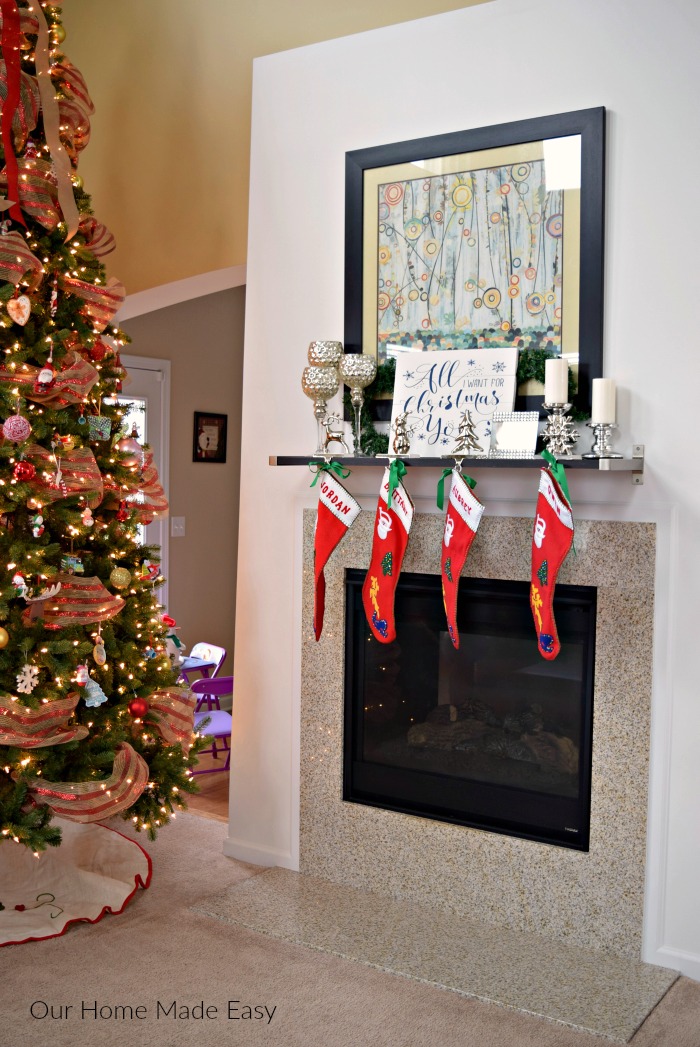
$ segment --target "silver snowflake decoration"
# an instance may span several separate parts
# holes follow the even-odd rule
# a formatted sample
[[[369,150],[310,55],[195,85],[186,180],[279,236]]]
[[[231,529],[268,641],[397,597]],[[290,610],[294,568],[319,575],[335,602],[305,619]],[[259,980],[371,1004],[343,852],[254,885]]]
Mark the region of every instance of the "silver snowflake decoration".
[[[17,675],[16,679],[17,687],[17,692],[27,694],[31,693],[38,683],[39,669],[35,666],[29,664],[25,664],[22,669]]]

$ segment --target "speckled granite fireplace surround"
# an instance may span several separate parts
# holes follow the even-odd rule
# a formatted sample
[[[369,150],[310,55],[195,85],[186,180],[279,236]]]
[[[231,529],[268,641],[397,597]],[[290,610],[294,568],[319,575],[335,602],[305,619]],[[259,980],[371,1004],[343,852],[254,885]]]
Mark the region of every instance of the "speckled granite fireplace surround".
[[[499,928],[532,933],[564,943],[638,960],[641,950],[650,720],[655,538],[654,524],[589,520],[576,520],[576,554],[570,554],[558,578],[562,583],[594,585],[598,588],[590,851],[586,853],[342,801],[344,569],[368,567],[374,513],[363,512],[326,567],[326,609],[323,636],[317,645],[310,627],[304,630],[302,660],[300,848],[302,874],[423,905]],[[466,567],[473,577],[529,580],[532,520],[512,517],[484,517]],[[440,515],[417,513],[403,567],[406,571],[436,573],[443,522]],[[303,622],[312,623],[313,511],[305,511]]]

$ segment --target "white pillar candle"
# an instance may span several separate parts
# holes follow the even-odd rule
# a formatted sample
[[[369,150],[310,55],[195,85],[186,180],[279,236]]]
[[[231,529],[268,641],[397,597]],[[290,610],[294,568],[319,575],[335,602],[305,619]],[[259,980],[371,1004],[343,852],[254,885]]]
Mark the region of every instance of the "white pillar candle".
[[[592,406],[591,423],[596,424],[614,424],[616,420],[616,388],[614,379],[597,378],[592,380]]]
[[[568,402],[568,364],[563,358],[555,358],[545,360],[545,387],[544,402],[550,404],[563,404]]]

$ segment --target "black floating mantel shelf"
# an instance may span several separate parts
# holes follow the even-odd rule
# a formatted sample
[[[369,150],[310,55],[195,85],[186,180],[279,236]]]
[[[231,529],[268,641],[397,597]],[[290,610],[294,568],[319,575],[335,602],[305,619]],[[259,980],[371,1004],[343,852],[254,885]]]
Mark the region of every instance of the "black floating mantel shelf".
[[[631,458],[584,458],[580,456],[562,457],[558,459],[566,468],[595,470],[601,472],[622,472],[631,474],[632,484],[639,485],[643,484],[644,462],[644,444],[633,445]],[[462,458],[463,467],[467,470],[478,468],[520,468],[542,465],[542,456],[534,455],[530,457],[500,457],[466,456]],[[348,467],[386,467],[389,455],[361,457],[341,454],[329,456]],[[408,467],[426,467],[444,469],[455,461],[450,456],[440,457],[409,456],[401,456]],[[275,455],[269,457],[269,466],[301,466],[324,461],[322,456]]]

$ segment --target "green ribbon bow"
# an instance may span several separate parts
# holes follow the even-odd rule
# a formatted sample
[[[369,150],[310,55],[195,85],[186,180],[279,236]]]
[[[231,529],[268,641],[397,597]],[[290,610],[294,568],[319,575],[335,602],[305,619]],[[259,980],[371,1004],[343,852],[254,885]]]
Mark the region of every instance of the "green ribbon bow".
[[[541,456],[548,465],[554,477],[561,489],[570,507],[571,507],[571,502],[565,470],[563,464],[557,461],[549,451],[545,450],[541,452]]]
[[[406,466],[402,460],[397,458],[390,461],[389,476],[389,482],[387,498],[387,508],[391,508],[391,503],[394,491],[398,486],[400,481],[407,472]]]
[[[442,511],[444,504],[444,486],[446,478],[453,472],[453,468],[445,468],[438,482],[437,489],[437,507]],[[468,485],[469,485],[470,489],[474,489],[476,485],[476,481],[472,478],[465,474],[461,474]]]
[[[350,469],[345,469],[337,462],[332,461],[320,463],[309,463],[309,470],[316,469],[316,474],[310,486],[314,487],[321,475],[325,471],[333,473],[341,479],[347,478],[350,474]]]

